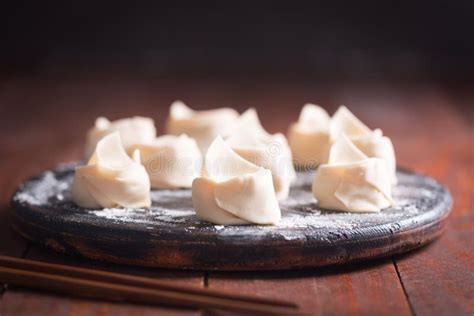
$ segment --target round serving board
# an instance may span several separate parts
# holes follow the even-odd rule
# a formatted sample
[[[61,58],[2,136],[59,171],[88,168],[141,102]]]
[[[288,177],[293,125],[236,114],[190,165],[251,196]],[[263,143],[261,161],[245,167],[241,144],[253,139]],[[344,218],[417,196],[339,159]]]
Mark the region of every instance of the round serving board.
[[[74,163],[29,179],[19,188],[12,198],[11,224],[13,228],[31,241],[45,245],[61,252],[112,262],[157,267],[215,270],[269,270],[325,266],[369,259],[401,253],[421,246],[438,237],[442,232],[453,201],[448,190],[431,178],[406,171],[398,171],[398,185],[392,190],[396,206],[378,213],[349,213],[321,210],[315,202],[311,192],[312,172],[299,172],[297,182],[293,185],[288,199],[280,203],[283,218],[278,226],[225,226],[211,224],[198,219],[193,210],[190,190],[154,190],[151,194],[153,202],[151,209],[111,209],[89,210],[78,207],[71,200],[70,189],[73,178]]]

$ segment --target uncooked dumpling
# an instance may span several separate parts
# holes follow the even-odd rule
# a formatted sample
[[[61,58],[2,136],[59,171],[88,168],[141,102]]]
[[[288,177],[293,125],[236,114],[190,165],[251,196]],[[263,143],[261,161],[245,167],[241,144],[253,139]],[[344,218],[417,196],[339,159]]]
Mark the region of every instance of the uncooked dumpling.
[[[205,157],[202,176],[193,181],[192,190],[192,199],[194,208],[198,217],[215,224],[227,225],[258,224],[277,224],[281,218],[281,214],[273,186],[271,172],[266,169],[256,166],[237,155],[219,135],[210,146]]]
[[[303,107],[298,122],[291,125],[288,134],[289,142],[296,165],[302,168],[313,168],[317,165],[327,162],[331,146],[340,135],[344,134],[364,153],[369,157],[373,157],[380,158],[386,161],[387,168],[392,178],[391,183],[396,184],[396,161],[393,146],[391,141],[388,137],[384,136],[380,129],[372,130],[363,123],[352,113],[344,106],[340,106],[331,119],[321,107],[312,104],[308,104]]]
[[[153,141],[145,144],[139,144],[131,146],[127,152],[131,153],[138,148],[140,151],[142,164],[145,166],[150,178],[152,188],[166,189],[179,188],[191,188],[193,180],[201,174],[202,162],[202,155],[194,139],[193,139],[184,134],[179,136],[169,135],[162,136],[157,138]]]
[[[319,106],[311,104],[306,104],[301,111],[298,122],[292,124],[289,129],[288,134],[288,141],[292,151],[294,163],[301,168],[306,169],[313,169],[319,164],[327,162],[330,148],[330,139],[329,135],[330,117],[326,111]]]
[[[168,119],[167,119],[166,130],[168,134],[177,135],[186,134],[195,139],[202,153],[205,154],[206,151],[211,142],[219,135],[226,137],[238,116],[238,112],[230,108],[222,108],[209,110],[199,111],[192,110],[180,101],[175,101],[170,108],[170,113]]]
[[[276,134],[270,134],[262,127],[255,109],[251,108],[244,112],[238,120],[226,141],[237,154],[248,161],[254,164],[267,169],[271,171],[276,194],[279,200],[287,198],[289,193],[290,185],[296,178],[296,174],[293,165],[291,151],[284,135],[280,133]]]
[[[122,141],[122,145],[127,149],[129,146],[141,143],[146,143],[152,141],[156,136],[156,130],[154,125],[154,121],[150,118],[136,116],[136,117],[120,119],[115,121],[110,121],[104,117],[97,118],[94,126],[88,131],[86,143],[85,155],[86,159],[89,159],[95,150],[97,142],[105,136],[115,132],[119,132]]]
[[[345,134],[363,153],[369,157],[379,158],[384,160],[388,171],[391,177],[391,183],[394,184],[397,182],[396,173],[396,160],[393,145],[390,139],[384,135],[380,129],[371,130],[364,124],[352,113],[344,106],[341,106],[336,112],[331,119],[330,134],[333,141],[337,139],[341,134]]]
[[[140,162],[140,154],[138,150],[133,152],[133,159],[129,157],[122,146],[119,132],[115,132],[106,136],[97,143],[96,150],[86,166],[81,166],[76,168],[74,180],[72,188],[72,197],[74,202],[80,206],[86,208],[102,208],[125,207],[135,208],[138,207],[150,207],[151,203],[150,196],[150,181],[147,172]]]
[[[361,151],[344,135],[340,135],[331,149],[328,163],[320,165],[316,172],[312,188],[313,193],[319,204],[323,208],[351,212],[378,212],[382,209],[389,207],[394,204],[391,195],[391,177],[387,170],[385,161],[379,158],[369,158]]]

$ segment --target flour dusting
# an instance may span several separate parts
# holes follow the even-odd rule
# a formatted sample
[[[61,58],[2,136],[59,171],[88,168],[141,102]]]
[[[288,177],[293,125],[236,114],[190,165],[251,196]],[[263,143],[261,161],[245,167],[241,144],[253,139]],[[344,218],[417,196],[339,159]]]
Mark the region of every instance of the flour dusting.
[[[143,229],[153,232],[158,232],[165,227],[175,229],[185,234],[192,234],[198,231],[214,234],[217,238],[227,236],[233,236],[238,239],[250,235],[256,238],[268,236],[284,240],[302,240],[313,237],[307,233],[321,228],[329,232],[328,238],[332,238],[331,231],[336,238],[340,231],[353,231],[376,225],[390,225],[390,230],[396,230],[397,226],[391,224],[395,221],[405,220],[416,221],[417,216],[423,216],[423,212],[436,204],[436,198],[441,186],[432,180],[418,177],[408,173],[398,172],[399,183],[393,190],[393,197],[397,205],[378,213],[351,213],[323,210],[319,208],[311,192],[312,172],[299,172],[297,181],[291,188],[289,198],[280,203],[282,217],[278,226],[261,226],[257,225],[239,226],[214,225],[200,220],[196,215],[192,206],[191,189],[169,190],[155,190],[151,191],[152,206],[148,208],[124,208],[82,209],[72,202],[70,191],[74,174],[72,167],[65,166],[63,171],[47,171],[40,176],[30,180],[14,195],[13,200],[21,204],[48,208],[58,215],[67,216],[69,221],[86,221],[103,225],[104,221],[115,225],[130,224],[136,225],[136,229]]]

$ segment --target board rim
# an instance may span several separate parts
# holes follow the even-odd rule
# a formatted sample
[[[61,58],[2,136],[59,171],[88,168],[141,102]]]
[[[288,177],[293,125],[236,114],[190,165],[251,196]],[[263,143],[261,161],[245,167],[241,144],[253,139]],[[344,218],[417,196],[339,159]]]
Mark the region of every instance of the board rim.
[[[333,247],[338,247],[331,250],[331,245],[320,243],[316,241],[289,241],[276,242],[269,245],[258,245],[262,251],[261,260],[254,258],[243,264],[238,262],[217,262],[213,260],[203,260],[202,255],[192,258],[176,258],[176,252],[169,256],[156,255],[155,251],[163,252],[167,249],[179,248],[179,244],[173,245],[167,240],[154,239],[148,240],[153,247],[152,255],[136,258],[107,252],[107,241],[98,239],[100,246],[98,250],[90,246],[97,243],[89,236],[80,236],[57,232],[37,223],[29,221],[26,215],[37,210],[39,206],[22,204],[14,198],[25,186],[29,182],[41,177],[43,173],[29,178],[16,190],[12,197],[9,218],[10,224],[14,230],[30,241],[43,245],[59,252],[115,263],[153,267],[198,270],[277,270],[318,267],[343,264],[396,255],[418,248],[438,238],[444,231],[446,227],[446,221],[451,211],[452,205],[452,198],[448,189],[432,178],[400,167],[399,171],[425,178],[432,181],[442,189],[443,200],[436,206],[440,209],[435,218],[430,218],[419,224],[406,225],[400,230],[387,233],[387,227],[382,227],[378,233],[363,241],[341,237]],[[194,253],[200,253],[211,250],[222,250],[222,242],[210,238],[207,242],[185,239],[181,242],[186,243],[188,247],[195,246]],[[277,245],[279,253],[285,253],[286,259],[277,262],[265,260],[265,253],[273,254]],[[242,252],[239,248],[242,244],[229,242],[225,246],[230,248],[224,251]],[[70,169],[73,164],[67,164],[53,170],[54,173]],[[290,258],[292,254],[299,254],[294,259]],[[121,243],[133,242],[125,239]],[[305,254],[302,258],[301,253]]]

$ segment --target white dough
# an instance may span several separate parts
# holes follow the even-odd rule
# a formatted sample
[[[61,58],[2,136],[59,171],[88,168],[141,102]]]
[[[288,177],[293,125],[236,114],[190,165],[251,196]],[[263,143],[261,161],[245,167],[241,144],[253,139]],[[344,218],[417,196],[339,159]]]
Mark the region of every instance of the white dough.
[[[274,134],[270,134],[262,127],[255,109],[251,108],[242,114],[239,118],[226,141],[236,153],[246,160],[256,165],[270,170],[271,172],[276,195],[279,200],[286,199],[289,194],[290,185],[296,178],[291,151],[284,135],[280,133]]]
[[[390,139],[384,135],[380,129],[371,130],[365,125],[352,113],[344,106],[340,106],[332,118],[331,121],[330,133],[332,141],[336,140],[339,135],[344,134],[366,155],[369,157],[379,158],[384,160],[386,164],[386,167],[391,177],[391,183],[395,185],[397,181],[396,174],[396,160],[393,145]]]
[[[166,189],[179,188],[191,188],[193,180],[201,174],[202,162],[202,156],[195,140],[183,134],[179,136],[167,135],[156,138],[153,142],[141,144],[133,145],[129,147],[128,152],[131,153],[136,149],[140,150],[142,164],[144,165],[149,175],[152,188]]]
[[[225,225],[260,224],[277,224],[281,218],[281,214],[273,186],[271,172],[266,169],[256,166],[237,155],[219,135],[211,144],[205,157],[202,176],[194,180],[192,186],[192,196],[193,206],[198,216],[202,219],[216,224]]]
[[[291,147],[295,163],[301,167],[313,167],[328,161],[330,147],[340,135],[344,134],[368,157],[380,158],[385,160],[387,169],[392,178],[392,184],[397,183],[396,174],[396,160],[393,145],[390,139],[384,135],[380,129],[371,130],[344,106],[340,106],[331,119],[321,107],[310,104],[306,104],[301,111],[298,122],[291,125],[288,133],[289,143]]]
[[[351,112],[345,106],[341,105],[331,118],[330,129],[330,136],[333,143],[342,133],[351,138],[356,137],[365,136],[371,133],[371,130],[363,123]]]
[[[394,204],[391,196],[391,177],[387,170],[385,160],[378,158],[369,158],[351,142],[351,140],[344,135],[340,135],[331,149],[328,163],[320,165],[315,175],[312,188],[313,193],[319,204],[323,208],[331,209],[350,212],[377,212]]]
[[[171,106],[169,116],[166,125],[166,130],[168,134],[177,135],[186,134],[195,139],[202,153],[204,154],[212,141],[219,135],[226,137],[238,116],[238,112],[230,108],[223,108],[201,111],[196,111],[189,108],[182,101],[175,101]]]
[[[141,143],[146,143],[152,141],[156,136],[156,130],[154,125],[154,121],[150,118],[136,116],[136,117],[120,119],[112,122],[103,116],[96,119],[94,127],[93,127],[88,131],[86,143],[85,154],[86,159],[90,158],[95,150],[98,141],[105,136],[117,131],[120,133],[122,144],[127,150],[129,146]]]
[[[129,157],[122,146],[119,132],[115,132],[104,137],[97,143],[96,150],[86,166],[81,166],[76,168],[74,180],[72,188],[72,197],[74,202],[80,206],[86,208],[141,207],[150,207],[151,203],[150,194],[150,181],[147,172],[140,162],[140,152],[136,150],[133,154],[133,160]]]
[[[291,124],[288,133],[288,139],[292,152],[295,164],[303,168],[313,168],[319,164],[327,162],[329,154],[330,145],[329,128],[331,119],[327,112],[322,108],[316,105],[310,104],[305,104],[301,111],[298,122]]]

